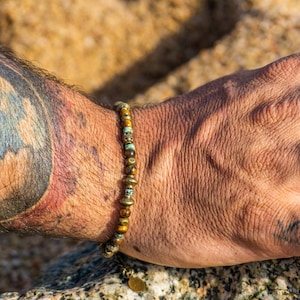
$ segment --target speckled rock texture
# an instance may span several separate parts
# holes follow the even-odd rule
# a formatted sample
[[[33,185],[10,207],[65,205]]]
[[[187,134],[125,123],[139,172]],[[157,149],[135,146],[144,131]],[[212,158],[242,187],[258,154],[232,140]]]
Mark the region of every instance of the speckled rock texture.
[[[104,259],[99,253],[98,245],[94,243],[84,243],[75,250],[63,256],[49,268],[42,278],[33,289],[24,293],[8,293],[0,295],[0,299],[75,299],[108,299],[153,300],[172,299],[176,300],[183,299],[239,299],[300,299],[300,293],[300,261],[295,259],[271,261],[260,263],[253,263],[236,266],[200,269],[186,269],[168,268],[145,263],[125,257],[121,258],[134,269],[136,276],[144,280],[147,285],[145,291],[137,293],[128,288],[127,280],[120,275],[120,263],[116,257],[109,259]]]
[[[300,39],[300,0],[162,0],[158,1],[146,0],[55,0],[51,1],[17,0],[0,0],[0,43],[10,47],[17,54],[52,72],[92,94],[95,100],[109,105],[117,99],[127,100],[138,105],[150,102],[155,103],[190,90],[217,77],[243,69],[259,67],[280,57],[299,51]],[[122,279],[118,262],[114,259],[110,260],[102,259],[95,244],[85,243],[76,247],[77,242],[66,240],[53,240],[40,237],[19,237],[14,234],[0,235],[0,299],[300,299],[300,258],[268,261],[221,268],[191,269],[177,269],[160,267],[124,258],[147,283],[147,290],[141,294],[129,290],[126,280]],[[64,251],[68,252],[49,267],[48,263]],[[68,253],[73,246],[73,251]]]

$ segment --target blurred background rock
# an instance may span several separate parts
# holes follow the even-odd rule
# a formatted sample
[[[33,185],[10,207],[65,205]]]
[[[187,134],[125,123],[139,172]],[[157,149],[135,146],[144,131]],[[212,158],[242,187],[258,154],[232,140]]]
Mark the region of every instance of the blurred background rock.
[[[93,97],[94,101],[110,105],[117,100],[126,100],[139,105],[149,102],[154,103],[190,90],[210,80],[241,69],[258,67],[282,56],[299,51],[300,41],[300,0],[157,0],[58,0],[46,1],[24,0],[0,0],[0,44],[9,47],[18,55],[53,73],[67,82],[78,86]],[[0,237],[0,292],[19,290],[30,287],[50,260],[75,246],[76,241],[35,237],[20,237],[15,234],[5,234]]]
[[[198,54],[200,49],[212,46],[215,40],[232,29],[238,17],[238,1],[202,0],[162,0],[158,1],[146,0],[61,0],[45,1],[25,0],[21,1],[13,0],[2,0],[0,4],[0,42],[15,51],[15,53],[54,73],[68,82],[79,86],[86,91],[91,92],[103,98],[130,98],[149,87],[162,78],[175,68],[194,57]]]

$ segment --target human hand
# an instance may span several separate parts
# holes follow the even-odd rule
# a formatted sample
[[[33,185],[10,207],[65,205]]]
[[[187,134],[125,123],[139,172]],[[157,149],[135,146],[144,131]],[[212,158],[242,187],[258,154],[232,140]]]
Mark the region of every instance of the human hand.
[[[185,95],[173,99],[157,107],[136,111],[137,145],[139,156],[146,159],[139,168],[146,171],[141,178],[134,222],[124,243],[124,252],[136,257],[161,264],[183,267],[198,267],[220,265],[229,265],[252,261],[295,256],[300,255],[300,168],[299,164],[300,120],[299,84],[300,80],[300,55],[296,55],[280,60],[258,70],[244,71],[216,80]],[[148,140],[158,142],[148,144]]]

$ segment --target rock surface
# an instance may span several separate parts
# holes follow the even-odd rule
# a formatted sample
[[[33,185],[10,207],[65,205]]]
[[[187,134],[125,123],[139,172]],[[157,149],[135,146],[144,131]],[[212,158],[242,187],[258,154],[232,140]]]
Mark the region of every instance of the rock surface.
[[[169,74],[160,82],[154,85],[139,95],[132,98],[135,103],[141,104],[148,102],[156,103],[173,96],[187,92],[207,82],[228,74],[245,69],[257,68],[284,56],[299,52],[300,37],[299,33],[300,27],[300,19],[299,14],[300,6],[300,2],[296,0],[288,0],[284,2],[277,0],[272,1],[264,0],[253,0],[249,1],[240,1],[240,12],[239,19],[230,33],[215,42],[214,46],[199,51],[198,55],[185,64],[179,67]]]
[[[146,282],[146,290],[136,293],[128,287],[128,281],[120,275],[120,258],[104,259],[100,254],[96,243],[84,243],[75,250],[63,256],[49,268],[40,281],[33,289],[22,294],[18,293],[8,293],[0,295],[0,299],[72,299],[76,300],[83,299],[123,299],[138,300],[169,299],[173,300],[188,299],[235,299],[239,300],[246,299],[299,299],[300,295],[300,261],[295,259],[276,260],[260,263],[253,263],[236,266],[200,269],[185,269],[169,268],[153,265],[122,256],[121,264],[128,265],[135,270],[135,275]]]
[[[200,48],[211,46],[216,39],[232,28],[237,17],[237,0],[226,1],[188,0],[165,0],[161,1],[143,0],[63,0],[44,1],[26,0],[21,2],[16,0],[1,0],[0,5],[0,39],[1,43],[11,48],[19,55],[56,74],[70,83],[81,86],[85,91],[93,91],[98,90],[98,95],[118,97],[127,97],[134,94],[136,89],[140,90],[153,84],[159,78],[165,75],[175,67],[195,56]]]
[[[148,102],[155,103],[189,90],[217,77],[242,69],[258,67],[282,56],[299,51],[300,4],[299,0],[200,0],[163,0],[159,1],[145,0],[74,0],[34,1],[0,0],[0,42],[14,50],[17,54],[58,75],[68,82],[76,84],[108,104],[117,99],[127,99],[139,105]],[[134,267],[140,277],[146,279],[148,288],[144,293],[134,293],[120,277],[118,261],[112,260],[101,260],[95,244],[86,243],[60,259],[49,268],[42,264],[75,245],[72,241],[54,241],[39,237],[23,238],[11,234],[0,236],[0,292],[14,291],[0,295],[0,299],[104,299],[161,299],[300,299],[299,282],[300,259],[290,259],[248,264],[233,267],[183,270],[159,267],[129,259],[128,263]],[[19,290],[29,288],[40,275],[41,270],[45,271],[40,282],[24,294]]]

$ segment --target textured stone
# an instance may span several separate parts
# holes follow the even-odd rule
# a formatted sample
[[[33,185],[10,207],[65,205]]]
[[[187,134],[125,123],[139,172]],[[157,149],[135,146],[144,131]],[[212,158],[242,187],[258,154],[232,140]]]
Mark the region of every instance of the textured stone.
[[[97,90],[97,96],[104,100],[108,97],[127,97],[133,95],[135,89],[141,90],[153,84],[157,78],[164,76],[174,67],[196,55],[199,48],[210,46],[216,38],[233,27],[237,0],[232,0],[225,4],[221,1],[193,0],[165,0],[161,1],[143,0],[132,1],[128,0],[59,0],[45,1],[25,0],[21,2],[17,0],[0,0],[0,42],[9,47],[22,57],[35,62],[39,66],[56,74],[70,83],[78,85],[88,92]],[[225,13],[230,10],[231,14],[227,18]]]
[[[198,55],[166,76],[163,80],[142,93],[133,97],[132,102],[138,104],[142,104],[146,102],[157,103],[169,98],[189,91],[207,82],[217,78],[240,70],[256,68],[264,65],[279,58],[299,51],[300,37],[299,33],[300,25],[299,18],[300,2],[295,0],[279,1],[267,1],[253,0],[251,1],[240,1],[244,4],[240,6],[240,17],[233,30],[221,39],[217,41],[213,47],[199,51]]]
[[[54,264],[50,267],[34,288],[24,294],[12,293],[0,295],[0,299],[20,299],[108,299],[112,300],[117,299],[145,300],[162,299],[174,300],[187,299],[235,299],[239,300],[246,299],[299,299],[300,295],[300,260],[294,259],[286,259],[252,263],[235,266],[200,269],[188,269],[168,268],[145,263],[123,256],[121,263],[133,268],[136,276],[145,281],[147,287],[145,291],[137,293],[129,288],[127,280],[120,275],[120,263],[119,258],[105,259],[100,255],[97,243],[84,243],[74,251],[63,256]]]

